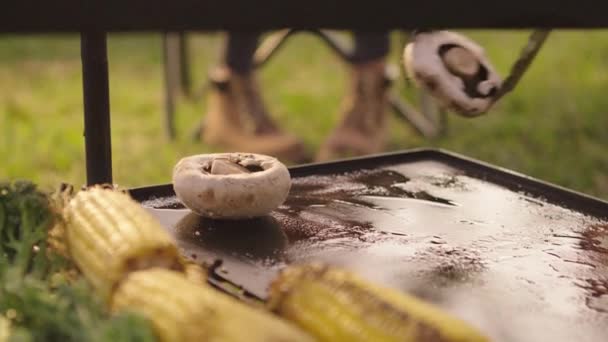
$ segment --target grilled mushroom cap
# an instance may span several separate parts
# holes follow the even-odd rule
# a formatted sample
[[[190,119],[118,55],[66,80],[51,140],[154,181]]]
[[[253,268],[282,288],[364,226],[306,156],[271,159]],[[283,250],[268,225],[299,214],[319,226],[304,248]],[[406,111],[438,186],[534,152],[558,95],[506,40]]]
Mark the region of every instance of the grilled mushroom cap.
[[[415,80],[418,86],[425,88],[445,106],[465,116],[477,116],[487,111],[493,103],[493,97],[503,83],[485,55],[484,49],[471,40],[459,34],[447,31],[431,31],[417,34],[411,43],[406,46],[404,53],[404,59],[405,67],[409,77]]]
[[[240,219],[256,217],[266,215],[283,203],[287,197],[291,186],[290,174],[284,164],[272,157],[258,154],[244,153],[218,153],[197,155],[184,158],[177,163],[173,172],[173,186],[176,194],[183,204],[194,212],[205,217],[223,219]]]

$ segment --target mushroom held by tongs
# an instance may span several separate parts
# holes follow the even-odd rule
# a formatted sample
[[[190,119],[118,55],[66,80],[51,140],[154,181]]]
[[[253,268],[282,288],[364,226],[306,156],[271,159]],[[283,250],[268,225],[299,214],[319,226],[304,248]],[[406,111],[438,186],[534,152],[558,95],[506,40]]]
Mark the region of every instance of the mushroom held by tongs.
[[[240,219],[264,216],[282,204],[286,199],[291,186],[291,180],[289,172],[285,165],[273,157],[258,154],[246,153],[218,153],[195,155],[181,159],[174,168],[173,175],[173,185],[175,193],[185,206],[201,216],[220,219]]]
[[[502,81],[486,56],[483,48],[470,39],[460,34],[448,31],[423,31],[415,34],[404,50],[404,63],[408,77],[414,80],[416,85],[425,89],[438,100],[445,107],[465,116],[472,117],[483,114],[504,95],[513,90],[540,50],[549,35],[551,29],[539,29],[532,32],[526,45],[512,66],[508,76]]]
[[[501,87],[501,80],[486,56],[482,47],[464,36],[450,31],[429,31],[416,34],[413,39],[406,47],[404,53],[405,67],[409,77],[413,79],[417,85],[424,88],[440,101],[442,105],[466,116],[477,116],[487,111],[493,102],[493,97]]]

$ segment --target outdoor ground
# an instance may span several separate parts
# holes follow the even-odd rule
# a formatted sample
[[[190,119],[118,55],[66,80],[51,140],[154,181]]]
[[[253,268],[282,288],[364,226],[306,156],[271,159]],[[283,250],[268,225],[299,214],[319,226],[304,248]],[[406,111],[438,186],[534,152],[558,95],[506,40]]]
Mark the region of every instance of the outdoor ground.
[[[465,119],[450,115],[447,135],[435,141],[426,141],[404,124],[394,121],[390,150],[405,149],[424,146],[438,146],[571,188],[608,199],[608,31],[581,32],[557,32],[551,37],[517,90],[483,118]],[[29,178],[50,187],[62,181],[80,184],[84,182],[84,168],[81,71],[78,36],[0,36],[0,179]],[[209,151],[209,147],[190,141],[190,133],[204,113],[205,98],[192,102],[181,99],[178,108],[178,142],[168,142],[163,135],[162,119],[163,101],[160,35],[112,35],[109,42],[114,181],[126,187],[169,182],[173,165],[182,156]],[[300,35],[293,38],[273,62],[263,69],[261,76],[268,102],[275,116],[285,128],[300,135],[311,149],[316,149],[334,125],[345,85],[345,69],[324,45],[311,36]],[[527,39],[527,32],[467,32],[483,45],[503,76]],[[206,71],[217,59],[222,36],[197,34],[192,36],[193,75],[198,88],[205,82]],[[392,61],[398,64],[402,47],[396,35]],[[407,97],[413,98],[413,91],[400,85]]]

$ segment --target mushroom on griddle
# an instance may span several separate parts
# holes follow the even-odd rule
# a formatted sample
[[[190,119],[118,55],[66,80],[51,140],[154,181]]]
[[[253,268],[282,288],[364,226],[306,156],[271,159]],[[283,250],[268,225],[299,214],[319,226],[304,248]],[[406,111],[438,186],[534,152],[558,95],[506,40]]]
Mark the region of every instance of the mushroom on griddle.
[[[176,194],[186,207],[198,214],[205,217],[223,219],[239,219],[256,217],[266,215],[283,203],[287,197],[291,184],[290,174],[285,165],[275,158],[259,154],[245,153],[218,153],[197,155],[184,158],[177,163],[173,172],[173,186]]]

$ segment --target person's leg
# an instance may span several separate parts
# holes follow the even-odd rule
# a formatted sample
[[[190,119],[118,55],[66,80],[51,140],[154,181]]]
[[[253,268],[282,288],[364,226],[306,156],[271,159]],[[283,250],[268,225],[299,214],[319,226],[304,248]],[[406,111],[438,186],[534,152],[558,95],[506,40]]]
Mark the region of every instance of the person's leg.
[[[317,157],[318,160],[327,160],[342,157],[375,153],[380,152],[384,149],[386,141],[386,117],[388,80],[385,75],[385,61],[390,49],[389,32],[355,32],[355,45],[351,61],[350,70],[351,80],[348,91],[341,120],[322,147]]]
[[[234,90],[240,94],[245,105],[243,114],[248,115],[252,121],[256,134],[278,133],[279,129],[270,117],[262,98],[262,94],[255,76],[254,69],[254,57],[259,41],[261,34],[260,32],[228,32],[225,44],[223,58],[223,63],[234,79]]]
[[[206,143],[235,151],[268,154],[287,161],[296,162],[303,162],[309,159],[302,143],[293,136],[281,132],[268,113],[265,106],[254,68],[254,55],[257,47],[260,34],[248,32],[231,32],[227,35],[220,65],[211,72],[211,90],[205,124],[202,134],[202,138]]]
[[[390,38],[388,32],[354,32],[354,49],[351,61],[355,64],[361,64],[382,59],[383,60],[388,54],[390,50]]]
[[[254,55],[258,45],[259,38],[261,34],[258,32],[229,32],[226,37],[223,55],[223,61],[225,65],[233,71],[239,74],[248,74],[253,71],[254,65]]]

